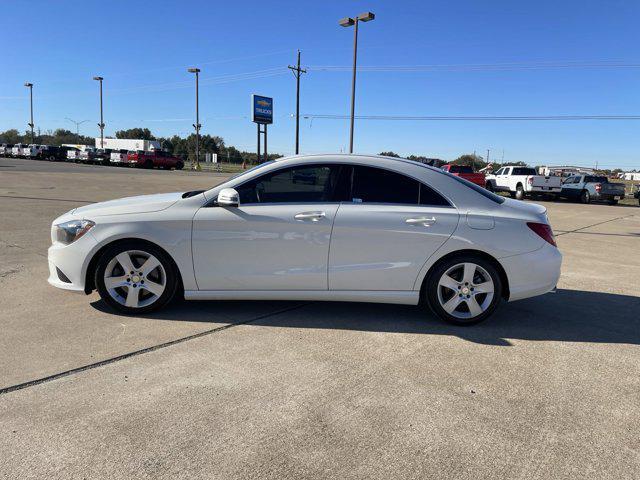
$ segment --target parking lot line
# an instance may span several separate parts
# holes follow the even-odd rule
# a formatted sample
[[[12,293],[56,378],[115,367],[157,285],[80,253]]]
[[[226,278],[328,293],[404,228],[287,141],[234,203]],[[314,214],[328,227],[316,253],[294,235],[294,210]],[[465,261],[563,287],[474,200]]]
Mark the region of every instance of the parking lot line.
[[[127,353],[97,362],[68,370],[44,377],[14,385],[8,387],[0,388],[0,395],[8,393],[44,383],[116,362],[139,355],[175,345],[208,335],[220,332],[233,327],[259,321],[274,316],[295,310],[307,305],[309,303],[302,303],[252,318],[232,323],[180,338]]]

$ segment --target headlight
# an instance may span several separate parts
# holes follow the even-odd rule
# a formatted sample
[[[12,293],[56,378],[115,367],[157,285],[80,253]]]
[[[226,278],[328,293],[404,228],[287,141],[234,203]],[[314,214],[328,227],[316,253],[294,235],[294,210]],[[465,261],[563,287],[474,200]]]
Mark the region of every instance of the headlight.
[[[79,239],[91,229],[96,224],[92,221],[82,219],[84,220],[75,220],[56,225],[53,228],[53,241],[66,245],[70,244]]]

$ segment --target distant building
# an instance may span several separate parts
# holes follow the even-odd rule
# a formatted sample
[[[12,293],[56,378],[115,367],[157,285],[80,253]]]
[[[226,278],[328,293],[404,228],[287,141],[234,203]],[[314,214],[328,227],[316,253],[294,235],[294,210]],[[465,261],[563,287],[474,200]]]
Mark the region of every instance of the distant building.
[[[627,180],[636,181],[640,181],[640,172],[625,172],[624,175],[624,179]]]
[[[596,171],[592,168],[577,166],[564,166],[544,166],[539,168],[539,172],[541,175],[552,176],[562,176],[567,177],[576,174],[592,174]]]
[[[159,150],[161,149],[160,142],[155,140],[129,139],[122,139],[104,138],[104,149],[138,151],[146,151]],[[101,148],[101,138],[95,138],[95,148]]]

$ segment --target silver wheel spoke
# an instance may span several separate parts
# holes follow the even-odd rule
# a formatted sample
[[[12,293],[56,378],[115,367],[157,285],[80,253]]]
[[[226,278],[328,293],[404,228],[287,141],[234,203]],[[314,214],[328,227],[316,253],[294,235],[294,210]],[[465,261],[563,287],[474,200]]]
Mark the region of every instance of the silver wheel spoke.
[[[160,265],[160,261],[155,257],[154,256],[150,256],[144,263],[140,268],[140,272],[141,271],[146,275],[147,275],[156,268]]]
[[[158,296],[162,295],[162,294],[164,290],[164,286],[158,283],[151,281],[147,279],[144,284],[139,285],[144,289],[147,290],[152,293]]]
[[[473,280],[476,269],[476,265],[471,263],[465,263],[464,265],[463,282],[465,282],[471,284],[473,283]]]
[[[442,305],[445,311],[451,314],[459,305],[461,301],[461,298],[457,295],[456,295],[452,297],[452,298]]]
[[[494,291],[494,285],[492,281],[489,281],[475,285],[474,286],[474,293],[478,294],[481,293],[493,293]]]
[[[130,272],[134,270],[134,267],[128,252],[122,252],[116,256],[116,258],[118,262],[125,271],[125,274]]]
[[[127,280],[128,276],[124,275],[125,276],[110,277],[106,277],[104,280],[106,289],[111,289],[119,287],[127,286],[128,284],[126,280]]]
[[[472,317],[475,317],[481,314],[483,311],[482,307],[480,306],[474,296],[465,300],[468,306],[469,310],[470,313]]]
[[[127,292],[126,301],[125,305],[129,307],[138,307],[139,299],[139,291],[137,288],[129,287]]]
[[[450,289],[456,291],[458,290],[459,284],[458,282],[448,275],[444,274],[440,280],[439,285]]]

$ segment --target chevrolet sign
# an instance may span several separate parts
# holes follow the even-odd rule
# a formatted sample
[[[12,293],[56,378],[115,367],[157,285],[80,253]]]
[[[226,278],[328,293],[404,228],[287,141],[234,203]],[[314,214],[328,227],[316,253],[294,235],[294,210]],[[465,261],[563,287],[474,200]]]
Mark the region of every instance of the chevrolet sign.
[[[273,124],[273,98],[253,94],[251,103],[252,107],[252,122],[260,124]]]

